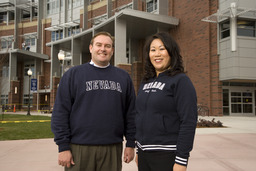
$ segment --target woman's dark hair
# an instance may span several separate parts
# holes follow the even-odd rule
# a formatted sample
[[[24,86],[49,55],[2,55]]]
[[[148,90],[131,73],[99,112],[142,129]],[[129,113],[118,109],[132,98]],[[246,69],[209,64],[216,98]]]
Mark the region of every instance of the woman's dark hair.
[[[151,44],[154,39],[160,39],[163,43],[171,59],[171,61],[170,66],[166,67],[169,68],[166,73],[170,76],[173,76],[179,73],[184,73],[184,69],[183,64],[182,57],[180,54],[180,49],[178,45],[174,39],[170,36],[170,34],[163,32],[159,32],[161,33],[157,33],[149,37],[144,47],[144,54],[146,58],[145,59],[144,73],[143,82],[146,82],[150,79],[156,77],[156,72],[154,67],[151,62],[149,57],[150,47]]]

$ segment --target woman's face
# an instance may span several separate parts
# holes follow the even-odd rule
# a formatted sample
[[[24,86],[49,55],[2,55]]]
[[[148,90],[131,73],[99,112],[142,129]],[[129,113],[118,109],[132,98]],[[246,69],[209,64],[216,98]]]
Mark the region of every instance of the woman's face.
[[[155,69],[157,75],[158,77],[159,73],[163,72],[169,68],[171,62],[171,58],[168,53],[168,52],[163,43],[160,39],[155,39],[151,42],[149,54],[150,60]]]

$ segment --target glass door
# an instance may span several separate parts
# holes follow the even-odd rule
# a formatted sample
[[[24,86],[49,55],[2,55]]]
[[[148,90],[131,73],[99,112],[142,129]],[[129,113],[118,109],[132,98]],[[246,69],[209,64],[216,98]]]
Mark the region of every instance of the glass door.
[[[244,92],[242,93],[243,103],[243,108],[242,106],[243,110],[243,113],[249,113],[249,114],[253,113],[253,93],[251,92]]]
[[[231,91],[230,97],[231,99],[231,114],[238,114],[245,115],[249,114],[249,115],[253,114],[253,110],[254,106],[253,104],[254,100],[254,95],[252,91]]]

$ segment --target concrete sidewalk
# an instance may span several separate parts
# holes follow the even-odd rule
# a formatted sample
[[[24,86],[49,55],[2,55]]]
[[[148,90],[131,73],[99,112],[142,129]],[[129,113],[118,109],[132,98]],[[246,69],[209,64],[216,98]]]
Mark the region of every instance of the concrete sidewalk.
[[[256,117],[214,117],[216,121],[219,120],[223,123],[226,128],[198,128],[196,134],[193,151],[192,151],[187,171],[252,171],[256,169]],[[43,171],[47,170],[52,171],[61,171],[64,169],[57,164],[57,147],[53,141],[53,139],[38,139],[36,140],[1,141],[0,142],[0,170],[7,171]],[[129,164],[123,163],[123,171],[137,171],[136,163],[133,161]],[[213,118],[205,117],[203,119],[211,120]]]

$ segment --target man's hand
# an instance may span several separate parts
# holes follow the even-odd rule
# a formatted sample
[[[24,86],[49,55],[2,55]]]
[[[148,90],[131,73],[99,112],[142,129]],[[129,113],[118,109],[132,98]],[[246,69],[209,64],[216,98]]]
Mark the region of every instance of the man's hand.
[[[176,163],[175,163],[173,167],[173,171],[186,171],[186,166],[180,165]]]
[[[128,163],[133,160],[134,156],[134,148],[128,147],[126,147],[124,151],[124,162],[127,163]]]
[[[75,163],[74,163],[72,155],[70,150],[66,151],[63,151],[59,153],[58,160],[59,165],[66,167],[68,167],[68,168],[72,166],[70,165],[75,165]]]

